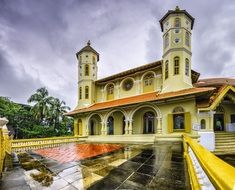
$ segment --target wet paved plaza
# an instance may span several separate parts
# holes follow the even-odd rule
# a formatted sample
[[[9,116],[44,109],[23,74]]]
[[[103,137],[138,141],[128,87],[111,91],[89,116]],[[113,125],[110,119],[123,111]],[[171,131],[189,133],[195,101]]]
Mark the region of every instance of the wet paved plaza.
[[[35,190],[48,189],[56,190],[59,189],[64,190],[87,189],[107,190],[118,189],[154,189],[165,190],[190,189],[190,187],[183,157],[182,143],[176,142],[167,142],[163,143],[134,145],[104,144],[69,144],[61,147],[39,150],[30,154],[44,165],[53,173],[53,180],[50,186],[46,187],[31,177],[32,173],[38,173],[37,169],[25,171],[19,167],[15,173],[12,173],[5,177],[5,181],[1,184],[0,188],[5,190],[10,189],[31,189]],[[13,177],[17,178],[17,172],[18,172],[19,181],[14,181],[10,175],[16,175]],[[82,152],[84,154],[75,155]]]

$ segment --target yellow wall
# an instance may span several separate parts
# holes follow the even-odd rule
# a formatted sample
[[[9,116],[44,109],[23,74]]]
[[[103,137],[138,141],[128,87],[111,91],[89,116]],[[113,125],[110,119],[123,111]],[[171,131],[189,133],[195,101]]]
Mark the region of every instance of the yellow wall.
[[[158,106],[162,113],[162,118],[163,134],[167,134],[168,132],[168,114],[171,114],[174,108],[180,106],[184,109],[185,112],[190,112],[191,116],[191,124],[196,123],[197,123],[197,114],[195,100],[187,100],[189,101],[184,101],[177,103],[166,103],[168,104]],[[191,130],[191,133],[196,133],[196,132]]]

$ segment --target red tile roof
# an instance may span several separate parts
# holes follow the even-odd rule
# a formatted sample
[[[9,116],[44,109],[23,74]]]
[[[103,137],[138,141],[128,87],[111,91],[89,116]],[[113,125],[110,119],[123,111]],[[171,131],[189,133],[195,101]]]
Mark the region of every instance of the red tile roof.
[[[172,92],[163,93],[155,92],[147,93],[135,96],[119,99],[103,102],[96,103],[87,108],[77,109],[67,113],[64,115],[74,115],[78,113],[82,113],[92,111],[104,109],[121,106],[139,103],[143,102],[147,102],[154,101],[170,99],[171,98],[183,96],[197,94],[215,90],[215,88],[209,87],[206,87],[202,88],[192,88],[178,91]]]
[[[235,78],[210,78],[206,79],[202,79],[198,80],[198,82],[193,85],[196,87],[200,87],[215,86],[219,86],[228,85],[235,86]]]
[[[225,91],[227,87],[232,85],[222,85],[224,86],[217,87],[216,90],[214,90],[211,96],[207,99],[197,100],[196,106],[199,108],[207,108],[211,106],[221,93],[223,93],[224,89]]]

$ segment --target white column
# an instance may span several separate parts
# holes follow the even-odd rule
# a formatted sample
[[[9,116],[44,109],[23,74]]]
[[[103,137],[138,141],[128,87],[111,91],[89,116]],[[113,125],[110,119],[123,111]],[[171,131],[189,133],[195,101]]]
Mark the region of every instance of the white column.
[[[107,131],[107,122],[104,122],[104,126],[103,135],[107,135],[108,134]]]
[[[162,117],[158,116],[160,117],[156,117],[157,121],[157,131],[156,129],[157,134],[162,134]]]
[[[209,118],[210,122],[209,129],[210,130],[214,131],[214,114],[217,112],[210,110],[209,115],[210,120]]]
[[[125,135],[128,134],[129,129],[128,128],[128,121],[129,120],[125,119]]]
[[[89,133],[89,124],[87,122],[86,127],[86,134],[88,137]]]
[[[103,88],[100,90],[102,95],[102,101],[101,99],[102,102],[105,101],[105,94],[106,94]]]
[[[118,83],[115,87],[117,92],[117,97],[115,98],[120,98],[120,85]],[[114,95],[115,95],[115,94],[114,93]]]
[[[129,134],[132,134],[133,131],[132,126],[133,128],[132,124],[133,120],[129,120]]]
[[[99,122],[101,123],[101,135],[104,135],[104,126],[105,128],[104,123],[103,121]]]
[[[141,86],[140,85],[141,81],[140,80],[136,80],[135,82],[136,88],[136,95],[140,94],[141,92]]]

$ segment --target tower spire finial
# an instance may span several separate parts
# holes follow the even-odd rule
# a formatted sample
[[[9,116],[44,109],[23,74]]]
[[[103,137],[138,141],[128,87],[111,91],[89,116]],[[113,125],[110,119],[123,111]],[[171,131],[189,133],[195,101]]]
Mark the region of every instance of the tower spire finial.
[[[179,6],[176,6],[175,11],[179,11],[180,10]]]
[[[88,40],[87,45],[90,46],[91,44],[90,40]]]

